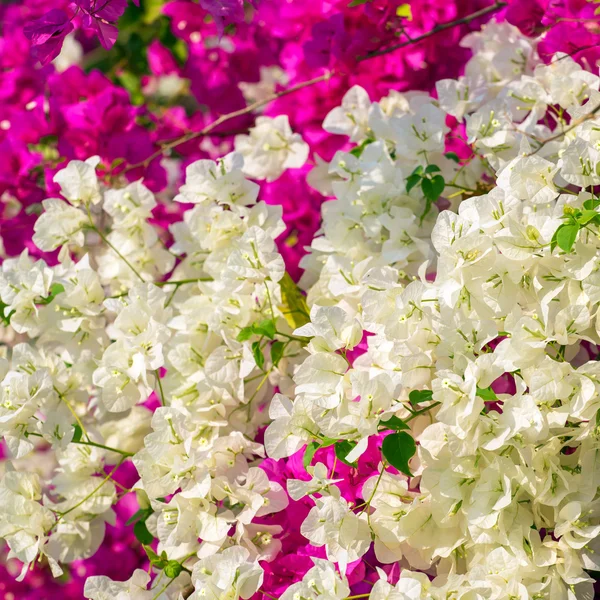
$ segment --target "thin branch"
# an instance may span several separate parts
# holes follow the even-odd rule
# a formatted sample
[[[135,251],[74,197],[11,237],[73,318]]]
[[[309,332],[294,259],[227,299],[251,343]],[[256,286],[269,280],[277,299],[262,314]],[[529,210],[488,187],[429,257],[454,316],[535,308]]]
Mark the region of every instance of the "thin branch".
[[[384,49],[375,51],[368,53],[364,56],[358,58],[358,63],[374,57],[384,55],[419,42],[436,34],[454,27],[470,23],[472,21],[508,6],[508,2],[498,1],[491,6],[482,9],[464,17],[445,23],[439,24],[431,30],[419,36]]]
[[[562,130],[556,134],[549,137],[545,139],[540,142],[540,146],[533,151],[526,156],[531,156],[535,154],[548,143],[554,141],[563,137],[571,131],[583,123],[592,118],[600,111],[600,104],[598,104],[593,110],[582,117],[572,122],[567,128]]]
[[[122,464],[125,459],[126,458],[122,458],[108,474],[103,478],[101,482],[93,491],[80,501],[76,504],[64,512],[58,512],[59,517],[53,527],[57,525],[62,518],[74,510],[78,508],[88,500],[94,496],[104,485],[108,481],[109,481],[117,470]]]
[[[94,447],[98,448],[115,453],[119,454],[125,458],[128,458],[134,456],[134,453],[127,452],[122,450],[107,446],[96,442],[91,441],[71,441],[70,443],[81,445]],[[43,438],[44,436],[38,433],[34,432],[26,432],[26,438],[31,436]]]
[[[158,150],[145,159],[145,160],[127,167],[124,172],[140,167],[147,167],[151,161],[165,153],[164,152],[174,148],[179,145],[200,137],[205,136],[223,123],[234,118],[247,114],[279,98],[290,94],[317,83],[329,80],[333,76],[333,72],[328,71],[327,73],[309,80],[299,83],[289,88],[277,92],[266,98],[251,104],[242,109],[223,115],[218,118],[202,130],[195,132],[190,132],[165,144]]]

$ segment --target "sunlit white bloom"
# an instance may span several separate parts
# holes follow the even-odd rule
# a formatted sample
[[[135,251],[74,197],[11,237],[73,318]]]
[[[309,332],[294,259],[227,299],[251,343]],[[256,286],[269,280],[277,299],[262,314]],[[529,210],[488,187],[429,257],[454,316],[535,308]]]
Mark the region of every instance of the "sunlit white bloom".
[[[249,135],[236,135],[235,140],[235,149],[244,157],[243,172],[252,178],[273,181],[281,176],[284,170],[288,168],[299,168],[303,166],[308,156],[309,148],[300,135],[292,132],[287,115],[280,115],[274,118],[261,116],[256,119],[256,125],[250,129]]]

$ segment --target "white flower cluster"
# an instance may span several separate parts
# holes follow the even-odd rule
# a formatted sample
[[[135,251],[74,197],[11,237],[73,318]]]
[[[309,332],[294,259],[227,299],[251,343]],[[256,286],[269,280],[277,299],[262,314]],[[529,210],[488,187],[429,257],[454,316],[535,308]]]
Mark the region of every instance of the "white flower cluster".
[[[24,562],[22,577],[35,560],[47,560],[56,576],[62,572],[60,564],[91,556],[103,541],[105,524],[114,522],[113,504],[127,491],[113,477],[124,461],[131,457],[141,479],[134,487],[141,507],[134,519],[136,535],[144,545],[158,538],[157,553],[145,546],[158,578],[138,570],[128,582],[114,583],[103,577],[88,580],[85,596],[92,599],[148,599],[222,597],[249,598],[259,586],[263,575],[257,560],[273,560],[281,547],[279,526],[255,524],[254,520],[286,508],[287,493],[259,467],[264,447],[252,441],[269,416],[266,407],[275,387],[290,389],[292,369],[304,351],[292,331],[297,324],[293,312],[303,309],[303,297],[287,274],[273,240],[284,230],[280,208],[257,201],[259,186],[243,177],[243,156],[234,152],[217,163],[206,159],[191,164],[176,200],[193,205],[171,229],[174,242],[168,250],[149,221],[156,199],[140,181],[117,189],[105,189],[97,178],[98,158],[72,162],[55,176],[65,199],[48,199],[36,224],[35,242],[42,250],[60,249],[56,266],[32,260],[25,251],[20,257],[3,261],[0,281],[2,321],[17,337],[0,360],[0,431],[13,458],[0,482],[0,536],[9,544],[9,556]],[[47,457],[43,474],[36,466],[37,449]]]
[[[374,586],[369,599],[564,599],[593,597],[592,580],[586,570],[600,570],[600,364],[596,359],[600,342],[600,161],[600,77],[584,70],[568,56],[557,56],[551,65],[538,64],[533,43],[507,24],[490,24],[480,33],[469,35],[464,42],[477,50],[462,79],[438,83],[438,100],[421,94],[393,95],[371,104],[364,89],[353,87],[324,123],[326,130],[347,135],[357,146],[312,172],[312,183],[336,197],[323,208],[323,229],[305,262],[311,321],[294,333],[311,337],[307,357],[294,374],[294,397],[275,396],[264,443],[270,457],[286,457],[308,444],[308,466],[316,448],[335,445],[337,458],[353,466],[375,436],[381,447],[380,473],[363,484],[363,504],[354,507],[343,498],[322,464],[308,468],[312,482],[288,481],[288,492],[310,494],[315,502],[301,529],[312,545],[325,547],[328,560],[336,564],[342,579],[329,564],[319,562],[284,598],[346,598],[349,594],[344,575],[348,563],[364,555],[373,543],[378,561],[406,566],[396,587],[383,580]],[[459,161],[443,152],[446,114],[462,122],[474,155]],[[457,212],[436,210],[433,204],[439,195],[460,200]],[[368,350],[352,362],[346,356],[367,334]]]

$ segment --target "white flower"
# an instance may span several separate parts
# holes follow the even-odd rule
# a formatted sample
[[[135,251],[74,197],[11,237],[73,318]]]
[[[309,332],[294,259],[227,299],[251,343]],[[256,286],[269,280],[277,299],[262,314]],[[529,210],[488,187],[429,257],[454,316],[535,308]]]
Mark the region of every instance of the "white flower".
[[[328,559],[339,564],[340,573],[345,574],[348,563],[355,561],[367,552],[371,542],[370,530],[365,515],[357,515],[351,511],[346,501],[342,498],[330,497],[326,497],[316,500],[316,505],[311,510],[301,527],[302,534],[314,545],[318,547],[325,545]]]
[[[350,593],[350,588],[345,578],[337,573],[333,565],[327,561],[320,559],[313,559],[315,566],[308,571],[304,576],[301,582],[293,583],[283,594],[279,600],[295,600],[299,599],[322,600],[341,600],[347,597]]]
[[[60,185],[61,189],[61,193],[73,206],[77,206],[82,203],[87,206],[91,204],[97,204],[101,201],[102,197],[99,184],[96,173],[96,168],[100,162],[100,156],[94,156],[89,158],[85,161],[73,160],[63,169],[57,172],[54,177],[54,181]]]
[[[350,137],[350,141],[357,142],[367,137],[369,113],[371,103],[367,92],[361,87],[356,85],[349,89],[344,96],[342,100],[342,105],[331,110],[326,117],[323,123],[323,128],[330,133],[346,135]]]
[[[148,583],[150,583],[150,575],[141,569],[136,569],[129,580],[122,582],[115,582],[104,576],[95,576],[89,577],[86,581],[84,591],[85,598],[92,600],[149,600],[156,594],[151,590],[147,590]]]
[[[244,165],[244,157],[239,153],[235,152],[227,155],[217,163],[210,160],[199,160],[187,166],[186,171],[186,182],[180,189],[180,195],[174,199],[182,202],[203,203],[215,201],[220,204],[245,206],[254,204],[257,199],[259,188],[258,184],[247,180],[242,173]]]
[[[286,168],[301,168],[308,158],[309,146],[303,141],[301,135],[292,133],[287,115],[280,115],[272,119],[268,117],[257,117],[255,127],[250,129],[249,135],[236,135],[235,140],[235,148],[244,158],[243,172],[252,178],[273,181],[279,178]]]
[[[83,228],[88,222],[86,215],[78,209],[58,199],[48,199],[43,201],[44,212],[35,223],[33,241],[41,250],[50,251],[69,243],[79,246],[83,246],[84,238]]]
[[[247,600],[259,589],[263,580],[263,571],[256,561],[250,561],[248,549],[238,546],[233,546],[222,551],[221,553],[201,560],[194,565],[192,576],[195,591],[189,598],[193,600],[215,599],[227,597],[236,600],[240,598]]]

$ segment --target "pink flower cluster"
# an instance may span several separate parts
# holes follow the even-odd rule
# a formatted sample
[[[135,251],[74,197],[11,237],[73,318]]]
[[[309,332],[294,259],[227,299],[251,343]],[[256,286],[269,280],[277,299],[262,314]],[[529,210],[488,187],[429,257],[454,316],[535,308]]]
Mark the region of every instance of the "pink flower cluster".
[[[105,73],[92,67],[101,46],[109,50],[117,41],[119,18],[127,11],[142,11],[124,0],[28,0],[0,6],[0,229],[3,256],[15,256],[24,248],[40,255],[30,240],[40,201],[56,192],[52,177],[68,160],[100,155],[107,181],[122,175],[132,180],[143,176],[146,185],[157,194],[179,180],[187,164],[202,158],[220,156],[232,147],[232,134],[249,128],[254,118],[249,114],[231,120],[207,137],[197,137],[176,146],[170,161],[155,155],[161,145],[203,128],[219,116],[245,107],[247,102],[318,76],[327,69],[335,73],[329,80],[280,97],[265,108],[266,115],[288,114],[292,129],[302,135],[314,153],[329,160],[344,142],[322,131],[322,120],[353,84],[362,85],[374,100],[393,90],[431,90],[438,79],[458,76],[470,53],[457,44],[469,29],[475,29],[494,14],[530,34],[548,30],[538,48],[543,58],[565,51],[581,63],[597,69],[600,59],[600,24],[593,4],[584,0],[512,0],[505,8],[392,52],[361,61],[370,53],[422,36],[438,25],[464,17],[494,4],[493,0],[410,0],[412,20],[400,15],[401,1],[371,0],[350,7],[347,0],[262,0],[249,4],[239,0],[176,0],[165,2],[156,18],[167,23],[172,37],[186,48],[183,59],[157,38],[141,50],[148,70],[140,79],[141,101],[126,84],[127,64],[114,63]],[[23,583],[14,583],[11,564],[0,567],[0,596],[9,599],[29,600],[82,598],[84,578],[98,573],[125,580],[137,566],[145,567],[146,558],[126,521],[136,510],[135,498],[129,493],[117,504],[117,525],[109,528],[104,545],[93,558],[73,564],[66,580],[54,582],[43,566],[32,571]],[[262,186],[261,197],[271,204],[282,204],[287,229],[278,242],[289,272],[296,278],[301,274],[297,263],[318,227],[322,197],[305,183],[309,165]],[[265,517],[265,523],[283,526],[281,553],[265,566],[264,598],[277,597],[312,566],[311,557],[324,557],[324,549],[312,547],[300,533],[300,525],[311,507],[306,501],[291,501],[288,510]],[[355,469],[336,461],[332,447],[319,450],[314,457],[343,481],[338,484],[346,501],[363,503],[362,484],[377,472],[381,440],[374,439]],[[307,479],[301,451],[287,460],[265,460],[261,465],[270,478],[284,486],[288,478]],[[371,553],[347,569],[353,595],[368,592],[380,566]],[[70,67],[59,60],[65,37],[75,35],[82,54]],[[166,231],[179,208],[164,202],[155,211],[156,223]],[[157,100],[161,86],[167,79],[184,82],[176,95]],[[138,477],[132,469],[121,469],[124,487],[130,487]],[[397,565],[386,565],[392,583],[399,574]]]

